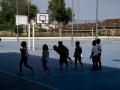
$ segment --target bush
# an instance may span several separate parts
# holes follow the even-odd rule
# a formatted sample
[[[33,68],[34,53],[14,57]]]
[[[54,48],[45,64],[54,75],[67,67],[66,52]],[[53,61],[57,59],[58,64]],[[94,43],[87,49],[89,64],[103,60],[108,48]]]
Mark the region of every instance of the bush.
[[[37,29],[39,32],[47,32],[47,29],[41,28]]]
[[[24,26],[18,26],[18,32],[19,34],[23,33],[24,28],[22,27]],[[14,31],[16,34],[17,32],[17,26],[15,26]]]
[[[6,30],[10,31],[12,29],[10,24],[0,24],[0,29],[1,31]]]

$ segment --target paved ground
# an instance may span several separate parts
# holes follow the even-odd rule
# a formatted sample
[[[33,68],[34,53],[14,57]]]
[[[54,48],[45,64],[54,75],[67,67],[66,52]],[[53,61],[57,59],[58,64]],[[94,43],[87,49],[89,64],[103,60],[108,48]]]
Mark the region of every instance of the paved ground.
[[[70,89],[68,90],[108,90],[106,89],[113,90],[120,90],[120,77],[119,79],[120,73],[120,69],[119,71],[120,65],[120,42],[117,40],[111,41],[107,40],[103,40],[102,43],[102,63],[103,67],[102,71],[94,72],[90,72],[91,66],[91,60],[89,59],[91,48],[91,41],[89,40],[81,40],[81,44],[83,51],[83,58],[82,60],[84,64],[84,66],[82,69],[79,65],[78,71],[74,70],[74,62],[73,65],[69,64],[70,66],[69,71],[64,65],[64,70],[62,71],[59,70],[59,65],[58,60],[59,56],[52,50],[52,46],[58,43],[57,42],[56,40],[50,40],[52,41],[46,40],[42,40],[38,41],[37,39],[35,46],[36,50],[34,51],[30,50],[29,63],[34,69],[35,74],[36,75],[32,76],[30,71],[23,66],[23,74],[21,75],[20,76],[18,71],[19,67],[18,68],[20,58],[19,45],[16,41],[3,41],[0,45],[0,90],[10,90],[27,90],[25,89],[34,90],[49,90],[53,89],[64,90]],[[43,69],[41,65],[41,55],[42,49],[41,51],[42,46],[45,42],[49,45],[50,53],[50,59],[48,64],[50,69],[50,74],[44,74],[42,70]],[[74,51],[75,46],[71,45],[71,41],[67,40],[63,40],[64,44],[69,48],[70,52],[70,57],[72,58]]]

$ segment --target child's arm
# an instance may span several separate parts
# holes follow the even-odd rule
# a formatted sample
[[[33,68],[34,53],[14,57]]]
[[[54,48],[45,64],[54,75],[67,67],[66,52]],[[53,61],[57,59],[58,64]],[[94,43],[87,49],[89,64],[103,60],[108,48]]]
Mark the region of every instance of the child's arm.
[[[20,48],[20,52],[22,49],[23,48]]]
[[[75,57],[76,51],[75,49],[73,56],[74,57]]]
[[[29,57],[29,53],[27,47],[26,50],[26,56]]]
[[[91,59],[94,53],[92,52],[90,56],[90,60]]]

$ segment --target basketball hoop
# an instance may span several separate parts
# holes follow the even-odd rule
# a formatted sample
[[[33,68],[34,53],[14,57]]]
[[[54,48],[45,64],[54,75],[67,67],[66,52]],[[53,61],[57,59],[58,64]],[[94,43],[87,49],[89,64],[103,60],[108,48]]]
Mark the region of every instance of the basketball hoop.
[[[40,13],[42,14],[37,14],[37,23],[42,24],[48,24],[49,23],[48,18],[48,14],[46,13]]]
[[[46,21],[42,20],[41,19],[42,23],[43,23]]]

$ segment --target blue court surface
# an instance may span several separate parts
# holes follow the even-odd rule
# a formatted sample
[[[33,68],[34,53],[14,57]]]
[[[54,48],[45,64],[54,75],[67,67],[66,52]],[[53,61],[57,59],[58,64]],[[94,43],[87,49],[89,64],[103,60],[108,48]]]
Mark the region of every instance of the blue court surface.
[[[91,71],[92,61],[89,57],[91,53],[91,49],[92,45],[91,44],[92,40],[80,40],[82,49],[83,51],[83,55],[82,62],[84,63],[82,69],[78,62],[78,70],[74,70],[74,59],[72,65],[70,62],[69,65],[69,69],[67,69],[64,64],[64,66],[62,71],[59,70],[59,55],[52,49],[53,45],[57,45],[57,40],[36,40],[35,43],[35,51],[29,50],[29,58],[28,63],[33,67],[34,71],[34,76],[31,75],[31,71],[23,66],[23,72],[20,76],[19,71],[20,52],[19,50],[21,41],[17,42],[18,41],[4,41],[0,42],[0,90],[120,90],[120,41],[118,40],[102,40],[101,44],[102,46],[102,55],[101,59],[102,63],[102,70],[98,71],[95,72]],[[45,42],[49,46],[50,58],[48,62],[48,65],[50,69],[50,73],[46,75],[43,71],[42,62],[41,63],[42,46]],[[70,57],[73,58],[73,55],[75,47],[74,43],[72,45],[70,40],[63,40],[63,44],[67,46],[69,50],[70,54]],[[75,42],[76,40],[73,41]]]

